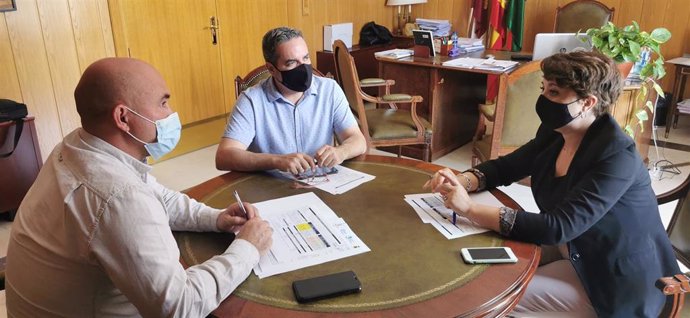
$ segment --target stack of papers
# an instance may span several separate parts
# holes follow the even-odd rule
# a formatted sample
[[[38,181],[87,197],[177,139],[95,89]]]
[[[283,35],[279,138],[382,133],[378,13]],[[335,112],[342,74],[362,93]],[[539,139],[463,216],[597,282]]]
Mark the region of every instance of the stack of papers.
[[[474,58],[464,57],[447,61],[442,63],[445,66],[472,69],[478,69],[494,71],[501,71],[501,72],[509,70],[517,66],[518,62],[514,61],[502,60],[488,59]]]
[[[683,113],[690,114],[690,99],[685,99],[677,104],[677,108],[679,112]]]
[[[418,24],[420,29],[425,30],[431,30],[434,37],[439,37],[446,36],[450,35],[451,25],[448,20],[444,20],[428,19],[417,18],[415,23]]]
[[[334,167],[337,173],[324,175],[317,172],[318,176],[313,178],[307,178],[296,181],[302,184],[319,189],[335,195],[344,193],[364,183],[375,179],[375,176],[371,175],[339,165]],[[278,172],[283,177],[289,179],[294,179],[294,175],[284,172]]]
[[[260,258],[259,262],[254,268],[254,272],[258,277],[262,278],[367,252],[371,250],[356,235],[342,218],[340,218],[322,201],[313,193],[306,193],[253,204],[260,212],[261,217],[268,222],[273,230],[273,244],[268,253]]]
[[[377,57],[386,58],[397,59],[405,57],[411,56],[414,54],[413,50],[407,49],[392,49],[390,50],[376,52],[373,54]]]
[[[430,224],[448,239],[453,239],[477,233],[487,232],[487,229],[481,228],[468,219],[464,217],[457,215],[455,224],[453,224],[453,211],[445,207],[441,195],[437,193],[425,193],[423,194],[417,194],[405,195],[405,201],[410,204],[423,222],[423,223]],[[486,192],[474,193],[469,196],[476,202],[493,206],[503,206],[490,192]]]
[[[462,37],[457,40],[458,41],[457,46],[460,50],[461,53],[467,53],[484,50],[484,45],[482,41],[482,39],[476,39],[464,38]]]

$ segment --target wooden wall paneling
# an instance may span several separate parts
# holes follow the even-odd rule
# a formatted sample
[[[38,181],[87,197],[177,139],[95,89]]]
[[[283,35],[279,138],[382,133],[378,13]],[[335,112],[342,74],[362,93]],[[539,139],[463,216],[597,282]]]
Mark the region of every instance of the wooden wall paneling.
[[[687,1],[667,0],[665,4],[656,2],[646,1],[644,9],[654,16],[644,16],[645,25],[644,29],[648,31],[658,27],[666,27],[671,32],[672,36],[670,41],[662,45],[661,50],[662,54],[667,60],[678,56],[682,56],[684,44],[679,40],[684,38],[684,34],[687,28],[688,18],[690,14],[690,8]],[[669,64],[665,66],[668,75],[662,79],[660,84],[668,91],[672,89],[675,67]],[[647,6],[651,6],[653,9],[649,10]]]
[[[75,40],[67,1],[38,1],[37,5],[48,64],[56,104],[58,111],[62,136],[65,136],[81,125],[74,100],[73,93],[80,76],[80,71],[76,49]]]
[[[468,34],[469,20],[469,16],[471,7],[471,3],[469,1],[459,0],[454,0],[452,8],[452,16],[451,20],[453,24],[453,28],[457,31],[459,36],[466,37],[471,37],[471,34]],[[471,33],[474,30],[470,30]]]
[[[614,24],[619,25],[626,25],[631,24],[633,20],[639,23],[641,19],[642,15],[642,8],[644,0],[626,0],[621,2],[615,7],[614,16]]]
[[[309,27],[310,39],[307,43],[310,51],[310,56],[312,60],[312,63],[317,64],[315,60],[316,52],[323,49],[324,45],[323,36],[323,31],[324,25],[343,22],[347,21],[339,21],[335,15],[329,9],[334,7],[333,1],[321,0],[302,0],[310,2],[310,12],[311,22]],[[353,26],[353,34],[354,32],[354,24]]]
[[[3,73],[0,77],[0,98],[14,100],[19,102],[23,101],[17,71],[16,69],[14,56],[11,45],[5,15],[9,14],[13,14],[17,13],[13,11],[0,14],[0,67],[3,71]]]
[[[558,3],[557,1],[549,0],[527,0],[525,6],[525,30],[523,38],[523,51],[533,51],[534,39],[537,33],[546,33],[553,32],[553,28],[555,20],[555,14]]]
[[[51,79],[51,74],[40,22],[36,0],[16,0],[18,10],[5,15],[9,32],[10,41],[14,55],[16,68],[24,103],[26,103],[30,113],[36,117],[36,126],[42,158],[46,158],[55,145],[63,139],[60,124],[60,120]]]
[[[112,22],[110,18],[110,14],[108,0],[96,0],[98,4],[98,12],[101,32],[103,36],[103,43],[105,54],[105,56],[113,57],[116,56],[114,42],[112,27]]]
[[[128,34],[126,21],[125,19],[123,6],[127,3],[119,0],[111,0],[107,3],[111,23],[113,42],[113,47],[115,51],[115,56],[120,57],[129,57],[127,33]]]
[[[111,57],[115,56],[112,32],[110,20],[108,13],[106,0],[95,1],[85,0],[68,0],[68,2],[77,52],[80,74],[92,63],[104,57]]]
[[[253,69],[265,63],[262,52],[261,43],[263,36],[268,30],[276,27],[288,25],[287,12],[287,0],[259,0],[257,1],[217,1],[217,7],[221,28],[219,32],[219,37],[223,74],[223,85],[225,94],[224,103],[224,113],[232,111],[235,101],[234,77],[239,76],[244,76]]]

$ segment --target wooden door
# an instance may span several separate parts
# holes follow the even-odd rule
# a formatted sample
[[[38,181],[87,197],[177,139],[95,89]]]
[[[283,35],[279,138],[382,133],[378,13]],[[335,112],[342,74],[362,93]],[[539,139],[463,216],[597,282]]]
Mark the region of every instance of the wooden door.
[[[220,43],[213,44],[210,26],[210,18],[216,16],[216,0],[177,1],[163,0],[115,0],[110,2],[110,7],[117,51],[117,56],[129,56],[149,62],[161,72],[171,90],[171,105],[179,114],[183,125],[219,116],[225,113],[225,99],[223,91],[223,80],[220,55]]]

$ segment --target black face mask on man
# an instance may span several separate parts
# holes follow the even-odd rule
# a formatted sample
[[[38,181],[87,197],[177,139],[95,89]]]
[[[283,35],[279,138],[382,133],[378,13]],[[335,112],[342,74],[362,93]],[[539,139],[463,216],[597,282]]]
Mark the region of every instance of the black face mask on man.
[[[281,83],[289,89],[293,91],[299,92],[303,92],[307,90],[311,85],[312,79],[312,73],[313,73],[311,64],[302,64],[292,69],[285,71],[278,71],[281,73],[282,79]]]
[[[566,125],[576,118],[577,116],[573,117],[568,109],[569,105],[579,101],[581,99],[578,99],[572,102],[565,104],[554,102],[550,100],[543,95],[540,95],[536,104],[536,111],[544,127],[554,130]]]

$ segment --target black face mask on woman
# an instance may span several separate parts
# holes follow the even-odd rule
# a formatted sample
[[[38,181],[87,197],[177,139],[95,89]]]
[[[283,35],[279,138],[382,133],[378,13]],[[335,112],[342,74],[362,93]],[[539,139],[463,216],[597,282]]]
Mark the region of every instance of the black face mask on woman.
[[[293,91],[299,92],[303,92],[307,90],[311,85],[312,79],[312,66],[309,64],[302,64],[292,69],[285,71],[278,71],[281,73],[282,79],[281,83],[289,89]]]
[[[577,116],[573,117],[568,110],[568,106],[580,100],[580,98],[570,103],[564,104],[551,101],[543,95],[540,95],[536,104],[536,111],[542,123],[546,128],[554,130],[566,125],[576,118]]]

